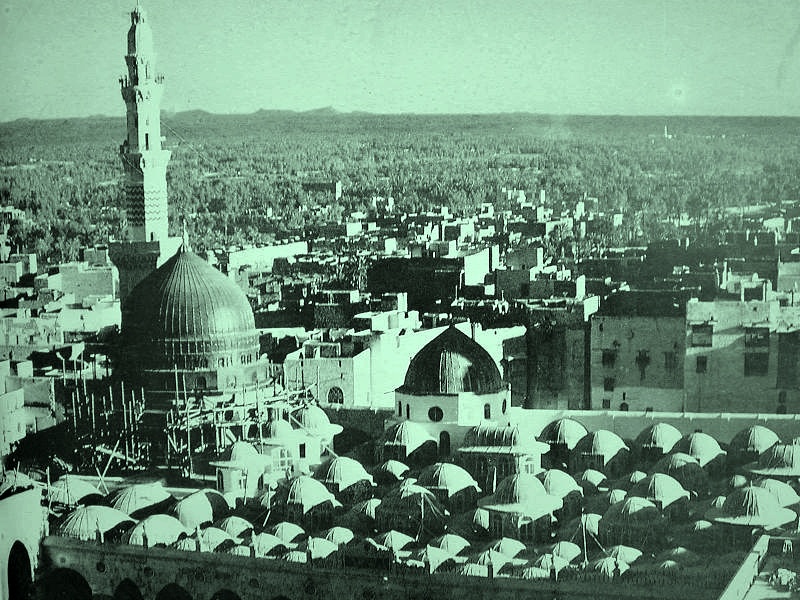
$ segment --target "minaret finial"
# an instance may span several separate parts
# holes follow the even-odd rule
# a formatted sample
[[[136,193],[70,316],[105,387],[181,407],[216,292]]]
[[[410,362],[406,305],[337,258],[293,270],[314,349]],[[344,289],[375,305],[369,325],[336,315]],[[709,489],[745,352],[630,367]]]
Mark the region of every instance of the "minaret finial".
[[[182,246],[184,251],[188,251],[190,250],[187,227],[186,221],[185,217],[182,222]]]

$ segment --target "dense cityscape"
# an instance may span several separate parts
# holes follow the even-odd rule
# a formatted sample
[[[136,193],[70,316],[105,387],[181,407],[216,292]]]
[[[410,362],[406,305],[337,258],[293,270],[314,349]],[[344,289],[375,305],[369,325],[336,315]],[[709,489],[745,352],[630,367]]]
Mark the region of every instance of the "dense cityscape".
[[[162,111],[163,86],[149,14],[138,3],[131,11],[120,91],[127,116],[0,123],[0,461],[0,598],[281,600],[307,598],[670,598],[734,600],[795,597],[800,504],[800,153],[797,118],[653,117],[552,117],[529,114],[454,116],[272,111],[235,115]]]

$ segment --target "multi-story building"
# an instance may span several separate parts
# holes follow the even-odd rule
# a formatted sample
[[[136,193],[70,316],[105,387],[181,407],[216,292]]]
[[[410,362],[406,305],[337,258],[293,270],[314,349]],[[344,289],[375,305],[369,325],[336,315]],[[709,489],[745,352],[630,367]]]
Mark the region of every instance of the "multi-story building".
[[[684,409],[684,380],[683,357],[685,353],[686,329],[686,293],[667,291],[635,291],[612,294],[601,304],[600,309],[592,320],[591,333],[591,409],[678,411]]]
[[[780,300],[762,301],[728,301],[700,302],[693,300],[687,304],[687,345],[684,366],[684,379],[687,399],[686,410],[697,412],[735,412],[800,413],[800,306],[781,306]]]

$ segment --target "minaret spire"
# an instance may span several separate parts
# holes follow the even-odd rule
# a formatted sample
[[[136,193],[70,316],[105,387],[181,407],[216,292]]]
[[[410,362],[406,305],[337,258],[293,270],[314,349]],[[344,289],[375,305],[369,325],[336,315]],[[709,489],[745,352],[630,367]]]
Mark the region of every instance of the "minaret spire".
[[[125,189],[129,241],[155,241],[167,239],[168,230],[168,204],[166,178],[166,169],[171,153],[161,147],[160,102],[163,90],[163,76],[156,73],[152,34],[145,12],[138,1],[131,15],[131,25],[128,32],[126,61],[128,69],[127,76],[120,79],[122,97],[126,103],[127,121],[127,136],[120,148],[120,154],[126,176]]]
[[[159,266],[177,250],[181,239],[168,237],[168,203],[166,171],[171,152],[162,148],[160,116],[160,104],[163,88],[163,76],[157,73],[155,66],[155,54],[152,35],[147,16],[139,0],[130,13],[130,27],[127,34],[127,52],[125,56],[127,74],[119,79],[127,116],[126,136],[119,150],[124,172],[125,205],[127,216],[127,229],[123,240],[112,240],[109,249],[112,260],[119,270],[119,295],[124,310],[126,298],[140,281]]]

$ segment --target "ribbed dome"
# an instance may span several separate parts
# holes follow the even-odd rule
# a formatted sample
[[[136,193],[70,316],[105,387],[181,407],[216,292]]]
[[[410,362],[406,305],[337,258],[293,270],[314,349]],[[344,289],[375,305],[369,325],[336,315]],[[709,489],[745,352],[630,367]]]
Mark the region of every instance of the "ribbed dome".
[[[763,426],[758,425],[754,425],[743,430],[737,433],[730,442],[729,449],[732,452],[747,452],[754,453],[761,455],[780,441],[778,436],[771,430]]]
[[[587,429],[579,422],[569,418],[563,418],[552,422],[546,426],[538,436],[538,440],[554,445],[564,445],[571,451],[581,439],[588,434]]]
[[[751,469],[753,473],[770,476],[795,477],[800,477],[800,445],[792,443],[788,444],[776,444],[760,456],[756,467]]]
[[[630,496],[636,496],[648,499],[653,502],[658,502],[662,508],[666,507],[681,499],[689,499],[690,495],[681,485],[678,481],[669,475],[661,473],[654,473],[632,487],[630,491]]]
[[[598,430],[584,437],[578,442],[573,450],[579,456],[602,456],[605,462],[607,462],[621,451],[628,449],[624,441],[616,434],[607,430]]]
[[[480,491],[478,484],[466,470],[459,466],[451,463],[437,463],[427,467],[421,472],[418,480],[418,484],[427,488],[437,488],[446,490],[449,497],[467,488],[473,488],[477,491]]]
[[[447,330],[423,347],[411,361],[406,374],[404,383],[398,391],[412,395],[435,395],[468,392],[479,394],[490,394],[499,392],[505,389],[498,367],[485,349],[454,326],[450,326]]]
[[[734,491],[726,499],[721,509],[710,509],[708,515],[714,520],[731,524],[755,526],[775,526],[783,524],[795,518],[796,514],[791,510],[781,507],[776,497],[767,489],[761,487],[749,486]]]
[[[636,445],[644,449],[657,449],[663,454],[670,452],[673,448],[681,439],[682,435],[678,429],[672,425],[667,423],[657,423],[648,427],[639,434],[636,439]]]
[[[408,454],[409,454],[427,442],[435,441],[433,437],[419,424],[409,421],[404,421],[391,426],[384,434],[384,445],[402,446],[406,448]]]
[[[330,502],[337,506],[339,505],[332,494],[326,489],[324,485],[308,476],[299,476],[292,481],[289,490],[287,504],[297,504],[301,505],[304,513],[316,506],[326,502]]]
[[[252,309],[243,291],[224,275],[195,254],[181,247],[175,255],[141,281],[132,291],[124,303],[122,314],[123,354],[137,364],[131,368],[164,370],[227,367],[252,363],[258,357],[259,342]]]
[[[500,504],[535,504],[548,496],[543,484],[534,476],[529,474],[521,473],[503,479],[498,486],[495,495],[495,503]]]
[[[718,456],[726,453],[720,447],[717,441],[711,436],[702,432],[694,432],[684,437],[673,449],[677,452],[682,452],[688,454],[697,460],[700,465],[704,466],[713,460]]]
[[[565,472],[557,469],[551,469],[539,475],[543,483],[544,488],[548,494],[559,497],[563,499],[572,492],[577,492],[583,495],[583,489],[572,476]]]
[[[363,467],[357,460],[345,456],[341,456],[332,460],[327,467],[320,471],[321,476],[320,479],[323,483],[336,485],[340,491],[344,490],[361,481],[365,481],[371,484],[373,483],[373,478]]]
[[[787,507],[800,503],[800,497],[788,483],[774,479],[768,478],[759,480],[754,485],[766,489],[774,495],[782,507]]]

